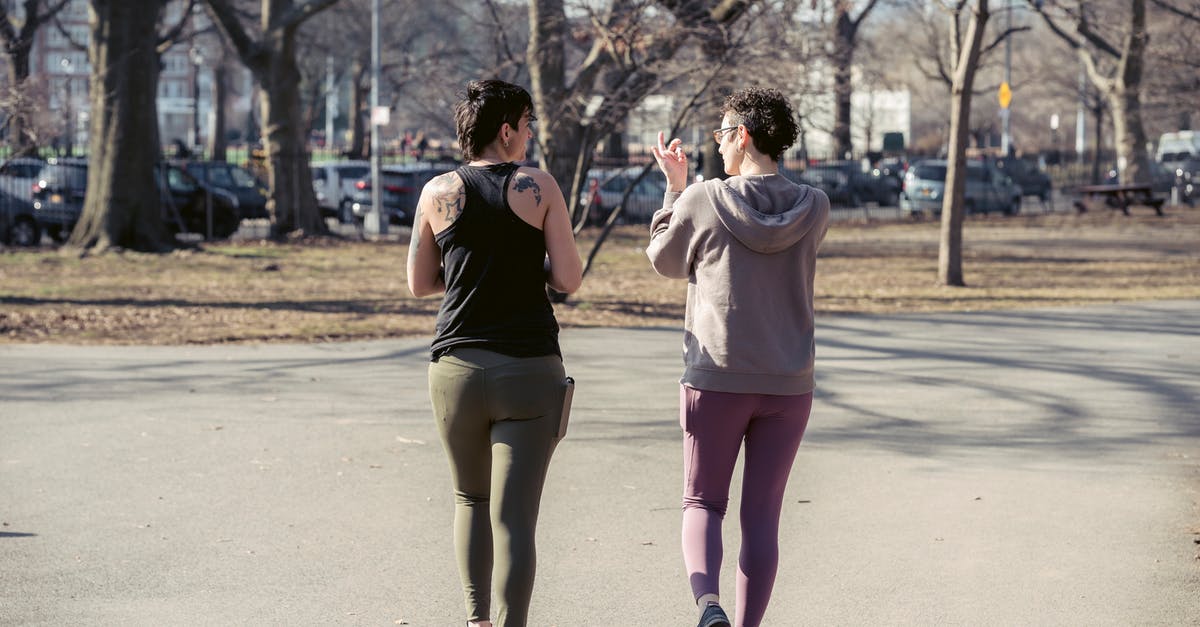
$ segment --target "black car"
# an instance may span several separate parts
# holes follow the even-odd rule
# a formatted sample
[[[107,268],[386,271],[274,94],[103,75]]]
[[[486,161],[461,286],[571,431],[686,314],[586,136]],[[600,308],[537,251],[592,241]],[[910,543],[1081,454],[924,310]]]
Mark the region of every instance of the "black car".
[[[50,159],[36,177],[32,190],[32,200],[36,221],[42,231],[58,242],[64,241],[74,227],[81,214],[87,186],[87,159]]]
[[[412,226],[414,219],[416,206],[424,185],[437,176],[454,170],[455,164],[424,163],[398,166],[386,166],[382,172],[383,178],[382,203],[391,224]],[[354,183],[354,192],[351,198],[351,209],[355,220],[361,224],[371,210],[372,196],[372,178],[368,175]]]
[[[1024,159],[1001,157],[995,160],[994,165],[1010,177],[1021,189],[1022,196],[1035,196],[1045,203],[1051,198],[1052,182],[1048,175],[1039,169],[1037,164]]]
[[[866,202],[875,202],[882,206],[894,206],[898,204],[900,189],[899,181],[893,177],[884,175],[879,169],[864,169],[862,163],[855,161],[821,162],[810,165],[798,175],[799,181],[820,189],[828,195],[832,204],[853,207],[857,207]]]
[[[212,216],[212,235],[216,238],[226,238],[235,233],[241,222],[238,199],[233,194],[214,187],[206,187],[178,166],[160,163],[155,172],[163,207],[163,221],[171,233],[187,232],[204,234],[208,232],[208,209],[211,198]],[[80,218],[87,186],[88,163],[86,159],[57,159],[46,162],[33,187],[32,202],[36,224],[56,241],[64,241]]]
[[[188,161],[177,164],[200,182],[228,192],[237,197],[241,216],[246,219],[269,218],[266,206],[268,198],[267,186],[247,169],[231,163],[216,161]]]
[[[32,202],[25,198],[0,189],[0,243],[16,246],[35,246],[40,243],[42,231],[35,218]]]

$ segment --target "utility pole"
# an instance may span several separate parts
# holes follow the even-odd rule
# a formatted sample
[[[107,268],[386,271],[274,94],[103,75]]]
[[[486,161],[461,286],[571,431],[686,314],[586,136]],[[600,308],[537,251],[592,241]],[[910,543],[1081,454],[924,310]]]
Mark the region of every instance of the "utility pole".
[[[338,101],[334,76],[334,60],[332,55],[327,55],[326,62],[326,75],[325,88],[326,92],[325,113],[325,146],[327,150],[331,150],[336,149],[336,143],[334,140],[334,119],[337,113]]]
[[[382,146],[380,126],[387,123],[386,111],[382,111],[379,105],[381,82],[381,0],[372,0],[372,59],[370,105],[371,109],[370,122],[371,129],[370,138],[371,168],[371,210],[365,219],[364,228],[367,234],[383,236],[387,233],[388,219],[382,206],[383,183],[382,178]]]
[[[201,143],[200,116],[200,72],[204,60],[202,51],[193,43],[189,56],[192,63],[192,95],[193,99],[192,108],[192,138],[191,147],[194,151],[196,158],[202,158],[203,150]]]
[[[1011,146],[1011,111],[1008,104],[1003,104],[1001,109],[1002,127],[1001,150],[1004,157],[1010,156]],[[1005,62],[1004,85],[1011,89],[1012,34],[1005,37]],[[1010,34],[1012,27],[1013,0],[1008,0],[1007,29]]]
[[[1076,162],[1081,165],[1084,161],[1086,126],[1086,118],[1087,108],[1086,104],[1087,88],[1087,82],[1086,67],[1081,59],[1080,66],[1078,89],[1079,93],[1076,119],[1075,140]]]

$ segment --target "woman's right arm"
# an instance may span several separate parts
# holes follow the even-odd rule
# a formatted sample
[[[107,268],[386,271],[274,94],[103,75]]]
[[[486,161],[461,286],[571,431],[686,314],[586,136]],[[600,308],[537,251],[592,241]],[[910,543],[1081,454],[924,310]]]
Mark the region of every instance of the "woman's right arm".
[[[417,298],[442,293],[446,289],[441,262],[440,248],[436,242],[430,218],[436,210],[447,214],[442,219],[456,219],[461,210],[463,191],[461,181],[455,173],[449,173],[452,180],[443,175],[429,182],[423,189],[416,210],[408,254],[407,276],[410,292]]]

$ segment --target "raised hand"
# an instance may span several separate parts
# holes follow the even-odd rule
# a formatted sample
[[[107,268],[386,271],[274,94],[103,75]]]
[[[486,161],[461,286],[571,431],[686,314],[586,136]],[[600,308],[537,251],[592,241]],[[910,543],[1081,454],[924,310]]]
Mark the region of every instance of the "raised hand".
[[[677,192],[683,191],[687,184],[688,162],[686,153],[682,147],[682,142],[679,138],[672,139],[669,145],[664,145],[664,133],[660,131],[657,138],[657,145],[652,147],[652,153],[657,163],[667,179],[668,191]]]

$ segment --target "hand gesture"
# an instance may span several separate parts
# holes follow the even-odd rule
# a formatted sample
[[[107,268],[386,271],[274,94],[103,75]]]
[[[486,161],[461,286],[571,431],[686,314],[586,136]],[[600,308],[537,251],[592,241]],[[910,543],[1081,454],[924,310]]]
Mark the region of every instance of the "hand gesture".
[[[687,185],[688,163],[687,156],[681,145],[681,140],[677,138],[671,140],[670,145],[664,146],[664,133],[660,131],[657,138],[657,145],[652,147],[652,152],[658,165],[666,176],[668,185],[668,191],[675,192],[682,192]]]

